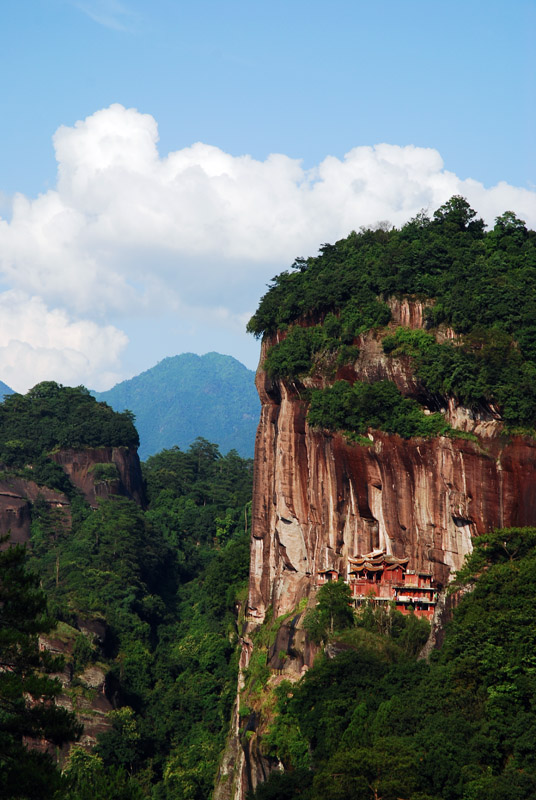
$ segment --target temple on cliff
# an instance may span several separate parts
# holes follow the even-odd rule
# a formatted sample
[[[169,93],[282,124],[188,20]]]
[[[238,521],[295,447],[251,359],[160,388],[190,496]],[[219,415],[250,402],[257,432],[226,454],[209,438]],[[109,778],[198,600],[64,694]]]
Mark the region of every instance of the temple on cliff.
[[[354,605],[357,609],[363,604],[371,601],[377,605],[394,603],[395,609],[404,614],[412,613],[431,619],[434,613],[438,595],[437,590],[432,584],[432,577],[430,573],[413,571],[408,569],[409,558],[398,558],[387,554],[384,549],[348,558],[347,572],[344,579],[350,588]],[[340,575],[335,569],[326,569],[318,571],[317,586],[339,579]]]

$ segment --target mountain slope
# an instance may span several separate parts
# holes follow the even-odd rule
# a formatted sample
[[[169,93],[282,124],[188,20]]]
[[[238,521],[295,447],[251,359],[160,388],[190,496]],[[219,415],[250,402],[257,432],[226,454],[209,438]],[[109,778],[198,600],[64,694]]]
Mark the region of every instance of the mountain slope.
[[[254,373],[232,357],[213,352],[200,356],[188,353],[164,359],[151,369],[104,392],[94,393],[96,398],[107,403],[117,411],[129,408],[134,413],[141,443],[139,451],[142,460],[163,449],[177,445],[185,450],[199,435],[216,443],[224,453],[235,448],[242,457],[253,456],[255,433],[259,416],[260,406],[254,383]]]
[[[14,390],[12,389],[6,384],[2,381],[0,381],[0,402],[7,396],[13,394]]]
[[[201,438],[184,452],[175,447],[146,460],[144,493],[137,450],[138,436],[129,413],[118,413],[94,399],[84,387],[64,387],[50,381],[38,384],[25,395],[13,394],[0,404],[0,534],[27,547],[2,551],[8,544],[0,542],[0,653],[9,670],[0,670],[0,785],[14,798],[82,800],[90,798],[209,798],[229,721],[237,678],[238,624],[235,615],[246,594],[252,463],[232,452],[222,457],[217,446]],[[68,753],[74,720],[66,712],[74,711],[83,731],[78,744]],[[44,613],[45,598],[36,586],[46,592],[50,610],[59,623],[52,630]],[[55,673],[59,682],[35,674],[37,669]],[[25,557],[36,577],[26,577],[22,571]],[[61,779],[52,759],[65,769]],[[61,655],[63,665],[52,660]]]

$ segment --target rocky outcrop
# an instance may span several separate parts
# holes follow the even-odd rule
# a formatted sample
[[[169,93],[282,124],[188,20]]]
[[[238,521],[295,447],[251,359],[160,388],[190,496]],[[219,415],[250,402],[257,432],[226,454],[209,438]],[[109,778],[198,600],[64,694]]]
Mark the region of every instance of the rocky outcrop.
[[[39,636],[39,646],[54,655],[62,658],[64,662],[63,671],[51,676],[59,679],[62,689],[55,701],[56,705],[76,713],[77,720],[83,727],[81,736],[77,744],[89,750],[95,746],[99,735],[110,730],[111,724],[107,714],[114,708],[107,681],[108,666],[102,652],[106,637],[106,626],[102,621],[77,619],[75,628],[62,622],[52,634]],[[76,671],[73,654],[76,638],[84,635],[94,650],[93,659],[83,668]],[[67,743],[58,751],[50,752],[62,765],[66,762],[72,743]],[[45,749],[51,749],[44,741],[40,746]],[[30,742],[31,746],[35,746],[35,742]]]
[[[30,538],[31,514],[31,506],[39,496],[52,508],[56,508],[61,512],[65,526],[70,525],[70,506],[68,498],[62,493],[39,485],[32,481],[17,477],[4,473],[0,479],[0,536],[8,536],[11,543],[20,544],[28,542]]]
[[[67,449],[58,450],[49,457],[62,467],[75,487],[79,489],[88,503],[94,508],[97,504],[97,499],[107,497],[111,495],[121,495],[133,500],[143,506],[144,494],[139,457],[135,448],[119,447],[99,447],[101,448]],[[107,474],[97,469],[99,465],[112,467],[111,471]]]
[[[325,386],[337,379],[376,381],[392,380],[403,394],[415,397],[431,411],[438,410],[438,398],[430,398],[412,371],[409,358],[391,358],[384,353],[379,332],[372,331],[358,338],[359,356],[355,363],[336,370],[333,365],[320,364],[315,377],[293,382],[271,380],[262,368],[271,341],[264,341],[256,380],[262,407],[256,442],[248,617],[249,627],[243,640],[242,667],[247,667],[252,649],[248,634],[264,621],[268,608],[275,618],[292,610],[305,598],[314,597],[317,571],[331,568],[344,575],[348,557],[380,548],[398,557],[410,556],[412,569],[431,572],[436,582],[445,587],[452,572],[460,568],[475,536],[496,527],[536,525],[536,442],[528,438],[506,436],[495,409],[489,407],[475,412],[457,405],[451,398],[442,409],[453,427],[470,434],[471,438],[406,439],[376,431],[368,433],[369,444],[353,444],[341,434],[315,430],[308,425],[304,389]],[[284,669],[295,680],[312,662],[314,650],[301,642],[297,659],[290,643],[288,660],[275,662],[292,634],[286,625],[281,630],[269,661],[274,670]],[[391,326],[425,327],[425,303],[404,299],[391,301]],[[234,798],[243,800],[248,788],[259,781],[264,764],[251,767],[253,754],[250,746],[235,765]],[[440,329],[438,339],[454,339],[452,329]],[[435,642],[441,642],[441,632],[435,628]]]
[[[249,604],[249,618],[261,622],[269,605],[276,616],[288,612],[313,591],[317,570],[332,568],[343,574],[349,555],[381,548],[398,557],[411,556],[412,568],[431,572],[436,582],[445,586],[452,571],[460,568],[474,536],[496,527],[536,525],[536,442],[529,438],[505,436],[493,408],[472,412],[449,401],[443,410],[453,426],[474,436],[470,439],[445,437],[407,440],[377,431],[369,433],[369,445],[350,443],[344,436],[311,429],[307,422],[302,386],[269,379],[262,367],[269,341],[264,343],[256,382],[263,406],[256,442]],[[409,359],[392,359],[383,352],[380,333],[372,332],[360,337],[358,361],[342,369],[333,377],[373,381],[387,379],[394,381],[402,393],[427,401],[425,390],[412,373]],[[424,326],[423,306],[404,301],[392,301],[393,327],[400,323]],[[304,386],[326,386],[326,377],[305,379]],[[438,399],[430,398],[432,408]]]
[[[139,459],[135,448],[117,447],[102,447],[79,450],[67,449],[56,451],[49,457],[62,467],[75,487],[82,493],[85,499],[92,507],[97,507],[97,500],[115,495],[125,496],[143,507],[144,501],[143,482]],[[30,541],[31,508],[39,496],[51,508],[57,508],[67,529],[71,524],[69,498],[63,493],[9,473],[3,471],[0,475],[0,537],[8,535],[10,543],[22,544]]]

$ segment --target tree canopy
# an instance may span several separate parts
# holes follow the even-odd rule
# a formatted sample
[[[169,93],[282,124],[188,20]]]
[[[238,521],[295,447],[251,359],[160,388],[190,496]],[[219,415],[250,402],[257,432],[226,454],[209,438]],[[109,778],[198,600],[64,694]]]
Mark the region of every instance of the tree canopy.
[[[16,393],[6,396],[0,406],[0,464],[11,470],[23,470],[29,466],[33,470],[25,475],[39,483],[69,492],[69,482],[60,467],[48,458],[49,453],[55,449],[96,447],[137,446],[139,441],[132,414],[128,411],[117,413],[104,403],[98,403],[84,387],[65,387],[50,380],[36,385],[24,395]]]
[[[494,227],[488,231],[464,198],[455,195],[430,217],[423,212],[399,229],[364,229],[332,244],[323,244],[317,257],[297,259],[290,269],[276,276],[247,327],[256,336],[272,336],[278,331],[278,341],[269,348],[264,365],[270,376],[290,380],[309,375],[335,376],[337,367],[357,361],[357,336],[376,327],[391,359],[409,355],[428,397],[428,407],[438,411],[449,395],[472,408],[493,408],[511,429],[524,428],[528,433],[536,428],[536,234],[510,211],[498,216]],[[386,337],[390,313],[385,301],[392,296],[409,296],[424,301],[428,332],[401,330]],[[441,324],[448,325],[459,337],[453,342],[435,341]]]

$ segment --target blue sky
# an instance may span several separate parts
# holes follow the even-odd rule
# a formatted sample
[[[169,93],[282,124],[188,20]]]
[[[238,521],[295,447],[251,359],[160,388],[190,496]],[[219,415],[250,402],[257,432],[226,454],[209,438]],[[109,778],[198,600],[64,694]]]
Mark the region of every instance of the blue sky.
[[[0,379],[21,390],[46,377],[104,388],[180,351],[224,351],[255,367],[259,344],[244,335],[243,326],[270,278],[300,255],[313,254],[320,243],[385,218],[398,225],[424,206],[434,208],[455,192],[464,193],[487,221],[509,207],[536,226],[536,45],[536,2],[399,2],[286,0],[184,3],[167,0],[28,0],[3,7],[0,46],[2,72],[0,154],[0,260]]]

